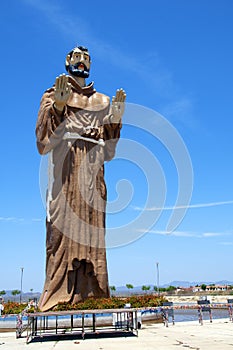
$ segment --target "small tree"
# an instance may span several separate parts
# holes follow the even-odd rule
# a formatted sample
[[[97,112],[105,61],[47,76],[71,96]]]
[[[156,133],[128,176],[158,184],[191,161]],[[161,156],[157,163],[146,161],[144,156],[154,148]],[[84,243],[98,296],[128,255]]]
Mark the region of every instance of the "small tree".
[[[33,288],[30,288],[30,292],[32,293],[33,292]]]
[[[142,291],[146,291],[145,292],[149,291],[151,287],[149,286],[143,285],[142,287]]]
[[[176,290],[177,288],[174,286],[170,285],[167,289],[168,292],[171,292]]]
[[[1,290],[0,293],[1,297],[2,296],[6,294],[6,291],[5,290]]]
[[[126,284],[126,286],[128,289],[129,290],[134,288],[135,287],[131,284]]]
[[[205,285],[207,284],[202,284],[201,287],[202,290],[205,291],[207,286]]]
[[[21,292],[20,291],[16,289],[17,290],[12,290],[11,294],[14,296],[16,296],[20,294]]]
[[[111,291],[111,292],[115,292],[116,291],[116,287],[114,286],[109,286],[109,287]]]

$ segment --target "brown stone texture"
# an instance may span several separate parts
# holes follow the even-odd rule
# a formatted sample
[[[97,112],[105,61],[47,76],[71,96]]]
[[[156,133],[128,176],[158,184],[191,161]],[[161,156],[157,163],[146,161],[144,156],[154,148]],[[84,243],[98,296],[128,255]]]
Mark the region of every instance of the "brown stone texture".
[[[108,297],[109,293],[105,241],[105,214],[107,193],[104,178],[104,161],[109,161],[114,157],[116,145],[120,136],[121,124],[103,124],[103,118],[109,114],[110,106],[108,97],[95,91],[92,83],[82,89],[73,79],[69,76],[69,81],[72,85],[72,93],[63,112],[59,114],[54,107],[54,87],[47,90],[42,97],[36,128],[37,144],[39,152],[43,155],[48,153],[53,165],[52,170],[52,197],[49,204],[49,212],[50,218],[46,220],[46,278],[43,291],[38,305],[42,311],[49,310],[60,302],[76,302],[91,297]],[[67,131],[77,133],[85,138],[98,140],[102,138],[105,142],[105,147],[82,139],[68,141],[62,138]]]

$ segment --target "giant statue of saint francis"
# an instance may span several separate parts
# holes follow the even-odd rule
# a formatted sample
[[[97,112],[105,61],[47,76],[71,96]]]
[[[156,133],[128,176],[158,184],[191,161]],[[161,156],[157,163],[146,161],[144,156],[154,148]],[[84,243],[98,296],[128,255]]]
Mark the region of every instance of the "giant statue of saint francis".
[[[110,160],[114,157],[116,146],[120,136],[121,122],[124,111],[125,93],[123,89],[118,90],[110,103],[109,97],[96,91],[93,82],[86,86],[86,79],[89,75],[91,60],[88,50],[84,47],[75,47],[66,57],[66,68],[68,75],[63,74],[56,78],[55,85],[44,92],[41,101],[36,128],[37,145],[40,155],[49,154],[49,176],[47,197],[46,238],[46,278],[43,291],[39,303],[39,307],[41,311],[49,310],[60,302],[68,302],[75,303],[90,297],[109,297],[109,292],[105,242],[105,227],[106,187],[104,179],[104,162]]]

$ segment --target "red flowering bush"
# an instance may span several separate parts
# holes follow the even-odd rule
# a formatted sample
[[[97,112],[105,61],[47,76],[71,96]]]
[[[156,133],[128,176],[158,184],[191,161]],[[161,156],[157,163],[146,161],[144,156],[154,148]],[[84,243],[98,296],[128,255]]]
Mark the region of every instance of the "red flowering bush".
[[[85,301],[74,304],[68,303],[60,303],[52,309],[53,311],[82,310],[105,309],[109,309],[124,308],[125,304],[130,303],[132,308],[151,307],[161,306],[163,302],[166,301],[163,297],[160,297],[152,295],[144,295],[142,296],[132,296],[125,298],[118,297],[106,298],[98,298],[100,299],[90,298],[86,299]]]
[[[20,313],[26,308],[27,304],[20,304],[16,302],[12,302],[8,301],[10,302],[4,303],[4,309],[2,313],[4,315],[12,314],[16,314]]]

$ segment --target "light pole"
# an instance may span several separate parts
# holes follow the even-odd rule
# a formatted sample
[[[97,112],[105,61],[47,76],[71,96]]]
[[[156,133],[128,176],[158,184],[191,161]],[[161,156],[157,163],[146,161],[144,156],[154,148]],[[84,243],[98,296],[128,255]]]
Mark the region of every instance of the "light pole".
[[[22,294],[23,280],[23,273],[24,267],[21,267],[21,282],[20,297],[20,305],[22,301]]]
[[[157,288],[158,296],[160,296],[159,285],[159,262],[156,262],[157,274]]]

